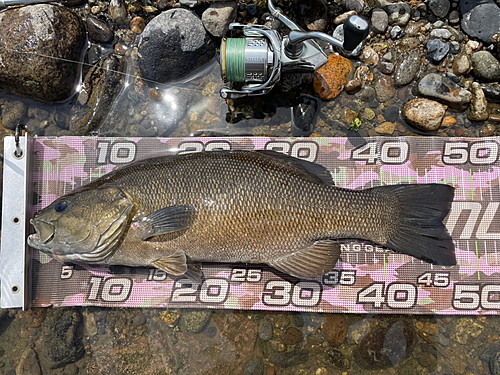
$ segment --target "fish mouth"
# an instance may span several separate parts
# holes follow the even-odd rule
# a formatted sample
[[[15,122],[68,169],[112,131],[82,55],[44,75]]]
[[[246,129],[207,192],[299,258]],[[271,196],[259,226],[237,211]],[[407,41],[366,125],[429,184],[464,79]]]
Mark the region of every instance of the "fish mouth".
[[[28,244],[32,247],[37,248],[44,245],[48,245],[54,238],[55,232],[55,226],[49,222],[32,219],[30,222],[35,229],[36,233],[29,236],[28,239]]]

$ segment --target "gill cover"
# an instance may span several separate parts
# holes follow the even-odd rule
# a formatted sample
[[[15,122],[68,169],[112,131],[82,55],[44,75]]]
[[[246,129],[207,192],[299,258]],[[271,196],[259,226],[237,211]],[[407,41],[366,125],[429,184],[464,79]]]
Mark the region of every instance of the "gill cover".
[[[30,221],[37,233],[28,237],[28,244],[32,247],[42,251],[63,262],[74,261],[99,262],[111,255],[127,226],[135,202],[121,189],[113,187],[79,190],[58,199],[37,214],[35,218]]]

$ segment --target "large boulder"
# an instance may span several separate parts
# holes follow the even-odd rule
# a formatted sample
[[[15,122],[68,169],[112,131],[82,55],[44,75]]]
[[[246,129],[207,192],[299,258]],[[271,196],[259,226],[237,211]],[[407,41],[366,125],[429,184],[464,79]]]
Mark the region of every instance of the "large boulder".
[[[86,34],[85,27],[80,17],[66,7],[46,4],[38,4],[8,10],[0,14],[0,89],[10,93],[46,102],[59,102],[68,99],[73,93],[79,78],[79,66],[86,40]]]
[[[215,55],[215,46],[206,32],[199,17],[189,10],[183,9],[172,9],[161,13],[148,23],[143,31],[139,43],[139,65],[144,79],[156,82],[163,83],[183,78],[209,61]]]

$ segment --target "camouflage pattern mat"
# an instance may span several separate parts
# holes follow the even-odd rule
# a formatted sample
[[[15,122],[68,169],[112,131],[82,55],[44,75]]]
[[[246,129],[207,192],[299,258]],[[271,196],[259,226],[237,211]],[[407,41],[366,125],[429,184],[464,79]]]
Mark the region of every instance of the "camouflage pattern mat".
[[[293,138],[277,139],[261,137],[221,138],[127,138],[42,137],[35,140],[33,187],[38,202],[34,207],[35,212],[49,204],[56,198],[109,172],[118,166],[151,156],[221,149],[244,150],[271,149],[321,164],[330,170],[337,186],[358,189],[390,184],[439,183],[452,185],[456,188],[455,199],[446,224],[455,242],[458,265],[451,267],[435,266],[369,243],[343,243],[341,259],[333,270],[324,276],[313,279],[297,280],[265,266],[250,264],[201,264],[205,279],[201,286],[185,278],[172,277],[160,270],[124,267],[96,268],[63,265],[36,251],[32,255],[32,306],[66,306],[83,305],[133,307],[174,307],[368,313],[455,314],[497,314],[500,309],[500,229],[499,138],[468,139],[464,138],[409,137],[397,138]]]

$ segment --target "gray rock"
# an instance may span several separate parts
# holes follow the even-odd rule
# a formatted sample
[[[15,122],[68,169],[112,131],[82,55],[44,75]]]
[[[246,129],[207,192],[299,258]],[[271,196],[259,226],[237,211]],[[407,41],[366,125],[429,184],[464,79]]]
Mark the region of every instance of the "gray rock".
[[[67,100],[73,93],[79,78],[79,65],[72,61],[80,61],[86,38],[85,27],[80,17],[65,7],[46,4],[39,4],[10,9],[0,14],[0,45],[5,48],[0,49],[0,85],[1,89],[13,94],[51,103]],[[55,59],[47,56],[56,56],[61,59]]]
[[[373,9],[371,17],[371,25],[372,31],[376,34],[384,34],[388,26],[388,22],[389,18],[387,13],[382,9],[378,8],[374,9]]]
[[[498,103],[500,103],[500,83],[490,83],[482,84],[481,87],[488,101]]]
[[[164,83],[183,78],[212,59],[215,52],[215,46],[207,34],[200,19],[192,12],[182,8],[165,11],[150,21],[143,31],[139,43],[139,65],[144,79]]]
[[[262,319],[259,325],[258,332],[259,337],[264,341],[268,341],[272,339],[273,337],[273,325],[268,320]]]
[[[19,363],[16,369],[16,375],[41,375],[41,369],[38,360],[37,356],[34,350],[30,349],[26,349],[21,356]]]
[[[452,35],[450,31],[446,29],[444,29],[438,28],[440,29],[436,29],[432,30],[429,36],[430,39],[437,39],[448,40],[450,39]]]
[[[226,34],[229,29],[229,24],[236,20],[238,3],[234,1],[227,2],[217,2],[210,5],[203,13],[201,19],[205,28],[208,32],[214,36],[218,37],[222,37]]]
[[[480,51],[473,54],[471,60],[474,74],[480,81],[485,82],[500,81],[500,63],[490,52],[486,51]]]
[[[402,32],[402,31],[401,27],[396,25],[391,28],[390,34],[392,39],[396,39],[400,37]]]
[[[364,0],[345,0],[344,4],[347,10],[350,11],[355,11],[359,14],[363,11],[365,4]]]
[[[455,54],[456,54],[460,53],[461,49],[461,46],[459,42],[455,41],[451,41],[449,44],[450,48],[450,53]]]
[[[261,358],[254,358],[253,359],[246,363],[244,367],[244,375],[263,375],[264,373],[264,364]]]
[[[395,65],[394,82],[397,87],[401,87],[406,85],[413,81],[419,71],[421,66],[421,62],[419,50],[411,50],[400,55]]]
[[[434,99],[454,109],[462,111],[466,109],[471,99],[471,93],[467,90],[459,86],[448,78],[435,73],[430,73],[423,77],[418,83],[416,88],[419,95]]]
[[[459,23],[460,21],[460,14],[458,10],[452,10],[449,15],[448,19],[450,24],[452,24],[454,25]]]
[[[87,28],[90,38],[94,41],[100,43],[108,43],[112,41],[114,37],[113,33],[105,23],[93,17],[87,17],[86,24],[87,22]]]
[[[485,121],[488,119],[489,113],[488,115],[487,102],[484,93],[481,87],[478,82],[473,82],[471,89],[472,96],[470,105],[468,109],[468,116],[469,120],[474,121]]]
[[[450,8],[450,4],[449,0],[430,0],[428,4],[428,6],[430,9],[437,17],[442,18],[446,17]]]
[[[208,309],[201,309],[197,310],[187,310],[183,311],[181,318],[181,323],[182,327],[189,331],[194,333],[198,333],[202,331],[208,323],[210,321],[213,311]]]
[[[494,3],[490,1],[466,1],[462,0],[460,6],[462,13],[462,19],[461,23],[463,31],[471,37],[475,38],[487,43],[491,43],[494,35],[497,34],[500,29],[500,8]],[[474,4],[475,6],[471,8]]]
[[[405,3],[394,3],[384,6],[383,9],[389,14],[389,24],[391,25],[406,26],[410,18],[411,14],[411,9],[409,5]]]
[[[15,130],[16,127],[21,121],[26,114],[27,109],[24,103],[20,101],[8,101],[2,106],[1,117],[3,126],[8,129]]]
[[[409,124],[421,130],[428,131],[436,131],[440,126],[447,107],[435,101],[422,98],[416,98],[418,99],[413,99],[406,103],[403,108],[402,115],[403,119]]]
[[[426,56],[433,64],[437,65],[446,57],[448,53],[450,48],[448,43],[444,42],[439,39],[433,39],[426,43],[427,52]]]
[[[82,357],[84,353],[84,349],[82,341],[83,331],[83,318],[81,312],[77,309],[62,308],[51,310],[42,325],[43,333],[43,349],[44,359],[48,362],[48,366],[53,369],[58,368],[70,363],[75,362]]]

